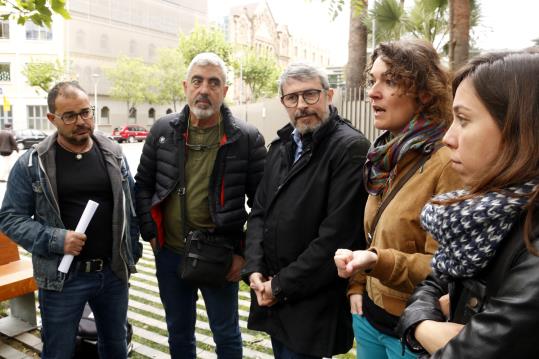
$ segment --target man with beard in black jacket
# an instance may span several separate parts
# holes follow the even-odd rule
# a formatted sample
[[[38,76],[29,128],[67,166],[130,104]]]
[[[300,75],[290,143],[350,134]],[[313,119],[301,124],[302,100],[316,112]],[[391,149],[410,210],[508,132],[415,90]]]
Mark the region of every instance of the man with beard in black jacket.
[[[252,287],[252,299],[248,327],[255,330],[266,331],[271,337],[275,358],[319,358],[347,352],[352,346],[353,338],[350,309],[346,294],[347,282],[338,277],[333,261],[336,248],[364,248],[363,211],[367,196],[362,180],[362,168],[370,145],[368,140],[347,121],[342,119],[332,105],[333,90],[329,86],[326,75],[320,70],[307,64],[297,63],[289,66],[280,77],[281,101],[290,116],[290,123],[278,131],[278,138],[270,144],[265,170],[248,223],[246,247],[246,264],[241,275]]]
[[[218,358],[242,359],[242,341],[239,326],[238,303],[238,283],[244,262],[242,255],[244,236],[243,228],[247,218],[245,199],[250,207],[257,187],[262,175],[266,151],[263,138],[256,128],[234,117],[223,101],[228,89],[226,82],[226,67],[221,58],[212,53],[200,53],[191,61],[183,84],[188,103],[180,113],[167,115],[154,124],[144,146],[136,178],[137,213],[139,217],[142,237],[151,243],[156,256],[156,272],[161,298],[166,314],[170,351],[172,358],[196,358],[195,332],[197,294],[200,289],[205,302]],[[209,283],[193,282],[179,277],[186,248],[186,238],[202,238],[213,245],[224,242],[235,247],[235,253],[218,258],[232,263],[228,270],[221,270],[223,285],[213,286]],[[209,246],[205,248],[198,258],[208,257]],[[204,280],[215,279],[204,276]]]

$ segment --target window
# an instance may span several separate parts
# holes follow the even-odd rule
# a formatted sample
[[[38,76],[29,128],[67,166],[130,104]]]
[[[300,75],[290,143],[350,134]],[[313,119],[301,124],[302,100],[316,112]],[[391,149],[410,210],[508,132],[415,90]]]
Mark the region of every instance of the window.
[[[100,124],[110,124],[109,113],[110,112],[109,108],[105,106],[101,109],[100,120]]]
[[[41,105],[34,105],[32,106],[27,106],[28,115],[27,118],[28,124],[28,128],[31,129],[49,130],[55,128],[48,120],[46,116],[47,112],[47,106]]]
[[[155,122],[155,118],[156,114],[155,115],[155,110],[154,108],[150,108],[148,112],[149,121],[150,123],[154,123]]]
[[[4,128],[4,127],[6,123],[12,123],[13,119],[12,107],[10,110],[6,112],[4,110],[4,106],[2,105],[0,105],[0,128]]]
[[[10,81],[10,63],[0,63],[0,81],[5,81],[3,82]]]
[[[46,27],[36,25],[31,21],[27,21],[25,25],[26,35],[26,39],[29,40],[52,40],[52,30]]]
[[[137,49],[137,44],[135,40],[131,40],[129,44],[129,51],[130,55],[136,55]]]
[[[0,39],[9,39],[9,21],[7,20],[0,20]]]
[[[132,107],[129,112],[129,119],[136,123],[137,111],[137,109],[133,107]]]
[[[76,40],[77,46],[81,47],[79,48],[84,48],[85,44],[85,34],[83,30],[78,30],[76,33]]]
[[[106,34],[102,34],[100,38],[100,48],[103,50],[108,50],[109,48],[109,39],[107,35]]]
[[[172,109],[168,108],[166,111],[166,114],[170,114],[173,113]]]

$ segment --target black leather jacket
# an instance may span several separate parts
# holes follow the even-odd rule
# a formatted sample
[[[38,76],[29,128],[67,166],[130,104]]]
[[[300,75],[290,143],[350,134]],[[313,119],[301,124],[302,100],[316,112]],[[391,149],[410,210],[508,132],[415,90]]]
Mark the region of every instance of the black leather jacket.
[[[227,107],[221,106],[221,112],[225,135],[224,143],[219,148],[210,180],[209,189],[209,207],[212,220],[216,227],[216,233],[243,233],[243,227],[247,219],[247,213],[245,207],[245,197],[249,198],[247,204],[251,206],[258,184],[262,177],[265,163],[266,150],[263,137],[255,127],[235,118]],[[164,231],[160,229],[160,203],[177,187],[180,171],[178,159],[185,155],[185,137],[189,109],[186,105],[182,112],[168,115],[160,119],[153,125],[144,145],[136,177],[135,189],[141,234],[144,240],[158,238],[158,243],[163,244]]]
[[[494,359],[505,358],[539,358],[539,258],[527,251],[523,239],[524,219],[523,215],[504,241],[487,267],[477,276],[471,279],[447,281],[433,273],[417,287],[400,319],[397,331],[412,351],[423,352],[424,357],[440,359],[445,358],[463,359],[468,358]],[[414,326],[425,320],[446,321],[440,309],[438,298],[447,293],[450,295],[450,321],[465,325],[461,332],[445,346],[429,356],[418,344],[412,334]],[[536,245],[539,238],[539,216],[536,211],[534,218],[533,240]]]

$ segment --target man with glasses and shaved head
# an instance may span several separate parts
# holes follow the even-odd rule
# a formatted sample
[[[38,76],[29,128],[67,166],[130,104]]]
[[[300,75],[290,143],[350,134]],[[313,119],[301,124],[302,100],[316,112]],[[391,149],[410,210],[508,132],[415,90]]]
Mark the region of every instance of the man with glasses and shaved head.
[[[94,110],[85,91],[75,82],[62,82],[55,85],[48,93],[48,119],[58,130],[21,156],[11,172],[0,214],[0,230],[32,254],[34,276],[39,288],[39,304],[41,313],[43,349],[41,358],[72,359],[78,326],[87,301],[94,314],[97,326],[99,358],[127,358],[127,333],[128,279],[141,255],[142,249],[132,200],[134,184],[120,146],[102,135],[94,134]],[[84,234],[74,231],[88,201],[93,200],[99,205]],[[73,255],[74,259],[67,273],[58,272],[58,265],[65,254]]]
[[[341,118],[332,104],[333,90],[329,87],[326,75],[320,70],[308,64],[294,63],[286,69],[280,79],[281,100],[290,118],[290,123],[278,131],[278,138],[271,143],[267,157],[265,171],[257,193],[247,228],[246,264],[241,274],[253,290],[248,328],[266,332],[271,336],[275,358],[321,358],[347,352],[352,346],[353,338],[350,309],[346,294],[347,282],[339,278],[333,264],[333,256],[337,248],[363,248],[363,210],[367,196],[362,179],[362,169],[370,142],[347,121]]]

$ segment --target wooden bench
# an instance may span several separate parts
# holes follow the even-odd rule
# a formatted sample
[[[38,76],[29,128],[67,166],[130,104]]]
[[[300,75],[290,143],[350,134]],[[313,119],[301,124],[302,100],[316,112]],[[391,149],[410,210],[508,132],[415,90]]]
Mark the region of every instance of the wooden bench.
[[[0,332],[11,337],[12,337],[37,327],[36,315],[35,298],[34,292],[38,289],[36,283],[33,277],[33,270],[31,260],[20,258],[17,245],[7,237],[4,233],[0,232],[0,301],[10,300],[10,315],[0,319]]]

